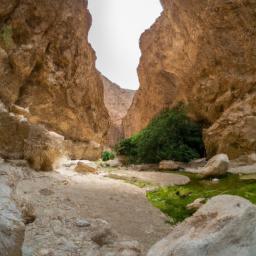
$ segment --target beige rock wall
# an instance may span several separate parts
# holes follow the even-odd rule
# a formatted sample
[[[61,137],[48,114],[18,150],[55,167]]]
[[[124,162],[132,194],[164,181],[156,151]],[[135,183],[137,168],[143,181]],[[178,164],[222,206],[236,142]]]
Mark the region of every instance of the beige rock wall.
[[[256,88],[256,50],[255,46],[256,34],[256,2],[252,0],[234,0],[230,1],[216,0],[205,1],[199,0],[162,0],[164,11],[152,27],[142,35],[141,44],[142,55],[138,71],[141,85],[127,116],[124,120],[125,135],[129,136],[145,127],[154,116],[165,108],[169,108],[182,101],[188,105],[189,114],[196,120],[204,123],[206,129],[204,133],[206,146],[209,156],[219,153],[227,153],[232,159],[244,153],[249,153],[256,150],[256,138],[255,134],[256,116],[255,108]]]
[[[91,140],[101,143],[108,130],[109,122],[109,117],[103,101],[103,88],[101,79],[95,68],[95,55],[88,41],[88,33],[91,23],[91,18],[87,9],[87,1],[81,0],[13,0],[9,1],[0,0],[0,98],[9,109],[14,104],[28,109],[30,113],[29,122],[36,124],[43,124],[48,129],[60,133],[68,139],[87,142]]]

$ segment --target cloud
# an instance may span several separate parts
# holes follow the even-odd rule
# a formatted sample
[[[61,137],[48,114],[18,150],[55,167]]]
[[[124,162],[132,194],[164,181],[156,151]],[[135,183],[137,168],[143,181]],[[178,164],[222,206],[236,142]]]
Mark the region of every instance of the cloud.
[[[140,54],[139,43],[139,39],[142,33],[153,24],[156,18],[160,15],[162,8],[159,0],[89,0],[89,9],[92,15],[93,21],[89,36],[89,39],[96,52],[97,57],[97,61],[96,65],[99,70],[111,80],[124,88],[137,89],[139,85],[137,74],[137,67],[139,63]]]

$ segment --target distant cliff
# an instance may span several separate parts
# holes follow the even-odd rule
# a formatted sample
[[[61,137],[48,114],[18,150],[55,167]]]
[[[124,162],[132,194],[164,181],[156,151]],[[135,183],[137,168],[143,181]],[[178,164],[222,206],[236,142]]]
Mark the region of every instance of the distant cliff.
[[[108,110],[110,117],[111,121],[111,125],[108,133],[107,140],[108,144],[112,146],[114,145],[124,136],[122,124],[122,120],[125,116],[126,115],[129,108],[131,106],[135,91],[121,88],[120,86],[112,82],[108,79],[106,77],[102,76],[102,80],[104,85],[104,97],[105,105]]]

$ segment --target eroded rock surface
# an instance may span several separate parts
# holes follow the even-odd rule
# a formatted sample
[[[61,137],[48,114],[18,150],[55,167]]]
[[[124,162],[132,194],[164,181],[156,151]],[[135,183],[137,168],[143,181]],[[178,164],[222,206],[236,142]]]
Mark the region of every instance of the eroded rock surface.
[[[81,0],[57,0],[53,1],[47,0],[14,0],[10,1],[0,0],[0,99],[5,104],[8,111],[16,112],[23,108],[23,113],[31,124],[42,124],[48,129],[61,134],[67,139],[87,143],[91,140],[101,143],[109,125],[109,117],[103,101],[103,85],[99,74],[95,68],[95,55],[88,41],[88,33],[91,23],[91,18],[87,9],[87,1]],[[20,127],[9,126],[5,128],[17,129],[20,133]],[[4,126],[2,120],[0,130]],[[12,108],[15,103],[16,107]],[[5,134],[7,131],[0,134]]]
[[[212,156],[218,153],[227,153],[232,158],[255,151],[256,140],[255,131],[256,120],[255,111],[256,54],[255,46],[256,32],[255,28],[256,24],[255,16],[256,4],[254,0],[231,1],[213,0],[208,1],[194,0],[161,0],[164,10],[161,16],[150,29],[143,34],[140,43],[142,55],[139,67],[140,88],[124,121],[125,135],[129,136],[145,127],[154,116],[164,109],[172,107],[180,101],[188,105],[189,114],[196,120],[202,122],[207,128],[204,134],[205,142],[208,155]]]
[[[126,115],[129,108],[131,106],[135,91],[121,88],[121,87],[107,79],[106,77],[102,76],[102,80],[104,85],[104,101],[110,116],[111,121],[111,125],[108,134],[108,144],[111,146],[115,145],[120,139],[124,137],[123,127],[122,124],[122,120],[125,116]]]
[[[25,226],[23,222],[22,213],[16,205],[13,195],[13,187],[15,184],[15,177],[11,177],[9,174],[10,170],[3,168],[2,163],[0,169],[0,256],[21,256],[21,250],[24,239],[25,233]]]
[[[173,255],[178,256],[201,256],[205,255],[218,256],[238,256],[242,255],[251,256],[255,255],[256,249],[256,207],[248,201],[240,197],[224,195],[215,197],[209,200],[206,205],[202,206],[194,215],[173,229],[169,235],[152,247],[147,256],[169,256]]]

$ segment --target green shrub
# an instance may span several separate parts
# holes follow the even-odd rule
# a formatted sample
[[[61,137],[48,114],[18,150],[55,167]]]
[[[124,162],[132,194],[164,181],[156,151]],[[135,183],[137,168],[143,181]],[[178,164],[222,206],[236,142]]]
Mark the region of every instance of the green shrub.
[[[102,160],[105,161],[111,160],[115,158],[115,154],[112,152],[108,151],[104,151],[102,154]]]
[[[183,107],[181,107],[171,110],[165,111],[155,118],[144,130],[133,136],[120,142],[116,147],[118,154],[125,155],[129,157],[130,162],[137,163],[156,163],[162,160],[172,160],[186,162],[204,155],[204,148],[202,136],[202,127],[188,118]]]
[[[8,48],[12,48],[14,44],[13,37],[13,31],[11,26],[10,25],[7,25],[3,26],[3,27],[0,32],[0,40],[3,44],[3,47]]]

